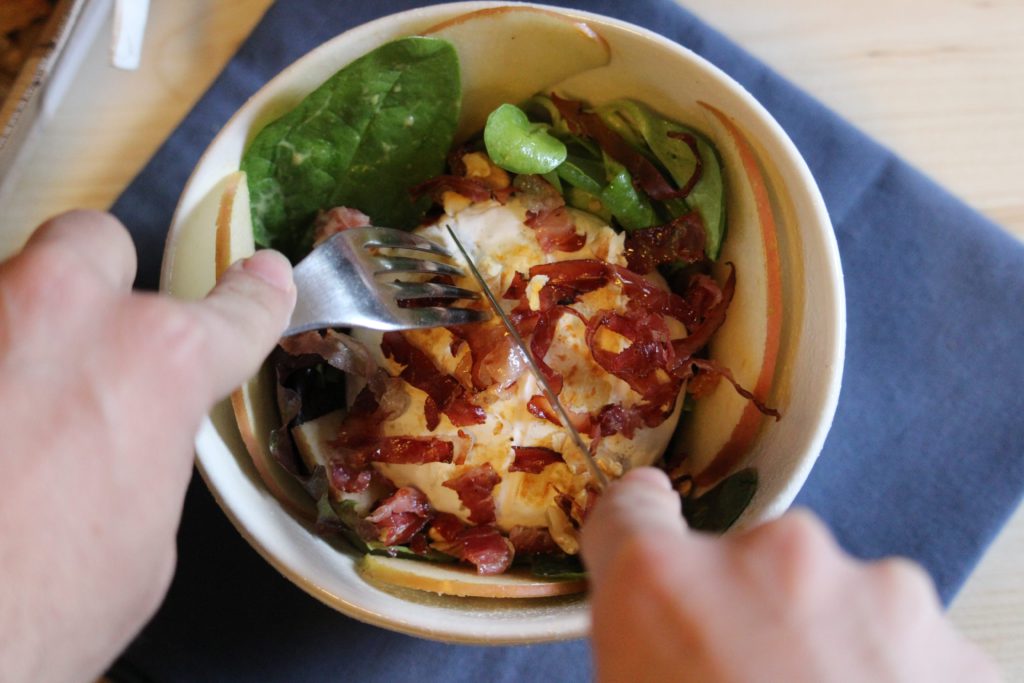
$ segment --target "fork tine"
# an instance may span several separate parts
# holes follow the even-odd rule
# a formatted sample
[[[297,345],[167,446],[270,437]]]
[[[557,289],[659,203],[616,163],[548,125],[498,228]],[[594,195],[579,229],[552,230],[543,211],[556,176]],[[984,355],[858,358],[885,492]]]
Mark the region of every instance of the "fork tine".
[[[448,275],[459,277],[464,275],[461,269],[449,264],[429,260],[395,256],[386,257],[382,256],[370,260],[370,264],[374,269],[374,274],[379,274],[395,272],[410,273],[426,273]]]
[[[444,327],[481,322],[489,319],[491,315],[488,311],[455,307],[450,308],[444,307],[425,307],[421,308],[410,308],[402,309],[403,316],[408,316],[409,324],[420,328],[433,327]]]
[[[479,293],[463,288],[445,284],[428,282],[422,283],[398,281],[383,283],[394,290],[395,298],[400,300],[409,299],[439,298],[444,299],[479,299]]]
[[[363,246],[367,248],[398,248],[422,251],[442,256],[450,257],[451,253],[439,244],[417,235],[392,228],[368,227],[361,230],[360,237]]]

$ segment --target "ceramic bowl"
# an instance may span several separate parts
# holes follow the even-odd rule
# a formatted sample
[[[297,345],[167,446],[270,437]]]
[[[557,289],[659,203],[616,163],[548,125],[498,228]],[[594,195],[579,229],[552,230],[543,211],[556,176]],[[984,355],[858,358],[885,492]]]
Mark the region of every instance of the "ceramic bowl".
[[[792,502],[819,453],[832,420],[840,388],[845,334],[845,303],[837,246],[823,201],[806,164],[780,126],[747,91],[720,70],[686,48],[640,27],[584,12],[548,8],[589,25],[607,44],[612,59],[605,65],[556,84],[559,91],[597,104],[620,96],[640,99],[663,113],[703,129],[718,141],[735,134],[743,142],[722,142],[725,165],[736,173],[753,173],[762,179],[753,183],[739,178],[730,184],[729,211],[742,222],[745,216],[754,227],[729,226],[738,241],[743,230],[757,230],[757,222],[770,222],[777,238],[770,256],[778,261],[775,344],[777,356],[769,401],[783,412],[782,420],[759,420],[752,445],[734,465],[755,467],[760,475],[760,488],[736,526],[748,526],[781,514]],[[285,576],[318,599],[354,618],[406,633],[452,642],[523,643],[582,637],[588,630],[586,595],[538,600],[508,600],[451,598],[380,588],[364,581],[356,572],[354,555],[314,534],[265,490],[242,443],[229,403],[223,402],[205,420],[196,441],[197,463],[210,489],[237,528],[260,553]],[[492,7],[496,3],[457,3],[412,10],[359,26],[314,49],[264,86],[233,116],[202,156],[180,199],[169,234],[162,273],[162,288],[178,297],[199,298],[214,285],[214,222],[224,177],[238,169],[243,149],[261,127],[281,114],[338,69],[387,40],[416,33],[467,12]],[[501,22],[487,22],[480,38],[495,46],[495,59],[514,57]],[[479,113],[481,99],[493,84],[468,82],[464,86],[464,110]],[[547,46],[554,52],[566,46]]]

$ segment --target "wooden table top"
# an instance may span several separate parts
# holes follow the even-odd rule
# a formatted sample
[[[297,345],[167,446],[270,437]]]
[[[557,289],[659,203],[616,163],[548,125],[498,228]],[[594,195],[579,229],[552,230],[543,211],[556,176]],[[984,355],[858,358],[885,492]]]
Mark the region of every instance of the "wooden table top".
[[[789,0],[755,3],[738,0],[684,0],[686,6],[1018,237],[1024,239],[1024,37],[1024,4],[1018,0],[868,0],[836,3]],[[73,207],[106,208],[191,107],[239,45],[270,0],[180,0],[152,5],[141,70],[133,73],[115,71],[106,65],[108,34],[101,34],[59,109],[26,149],[18,168],[0,199],[0,257],[15,250],[34,226],[50,214]],[[1024,679],[1024,509],[1018,511],[980,564],[949,613],[958,627],[997,659],[1010,681]]]

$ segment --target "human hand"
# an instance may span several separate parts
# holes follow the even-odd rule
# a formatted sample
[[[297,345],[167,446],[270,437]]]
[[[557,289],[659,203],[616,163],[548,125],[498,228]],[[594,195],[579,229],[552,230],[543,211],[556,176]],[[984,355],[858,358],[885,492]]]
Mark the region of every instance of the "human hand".
[[[211,405],[253,374],[284,328],[295,297],[288,261],[276,253],[260,253],[228,270],[211,294],[201,302],[181,302],[159,295],[130,292],[137,262],[130,236],[112,216],[96,212],[72,212],[41,225],[20,254],[0,265],[0,419],[4,435],[0,458],[4,490],[0,506],[0,681],[86,680],[99,674],[161,603],[175,564],[175,535],[192,466],[192,441],[201,419]]]
[[[591,579],[591,635],[598,681],[699,681],[703,683],[773,681],[826,683],[833,681],[991,681],[1000,679],[989,659],[955,632],[942,614],[931,581],[920,567],[904,559],[891,559],[864,564],[844,554],[821,523],[808,512],[792,512],[761,527],[720,538],[689,531],[681,514],[679,497],[661,471],[645,468],[629,472],[603,495],[582,530],[582,554]]]

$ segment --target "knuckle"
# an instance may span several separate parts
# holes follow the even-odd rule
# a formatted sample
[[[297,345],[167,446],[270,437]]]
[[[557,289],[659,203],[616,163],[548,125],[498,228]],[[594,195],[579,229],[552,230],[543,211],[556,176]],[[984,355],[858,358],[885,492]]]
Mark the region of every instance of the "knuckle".
[[[628,537],[621,544],[608,574],[611,583],[618,586],[629,585],[653,592],[660,592],[666,588],[666,569],[674,566],[676,561],[668,551],[663,540],[650,533],[638,533]]]
[[[207,330],[190,310],[178,302],[155,297],[149,297],[139,302],[129,318],[134,331],[143,336],[153,355],[166,367],[176,372],[186,381],[190,380],[198,368],[197,360],[208,342]]]
[[[11,286],[5,288],[11,297],[16,300],[17,307],[27,313],[45,309],[73,310],[81,307],[82,303],[97,294],[98,290],[96,279],[78,256],[72,251],[55,244],[42,244],[26,249],[17,256],[7,273]]]
[[[894,557],[878,561],[869,568],[881,601],[891,604],[897,604],[901,607],[938,607],[938,601],[933,582],[925,570],[918,564],[906,558]]]
[[[794,512],[754,530],[740,541],[747,563],[767,573],[766,579],[771,582],[777,591],[792,598],[810,593],[819,583],[814,577],[831,575],[840,561],[841,556],[826,527],[810,513]]]

